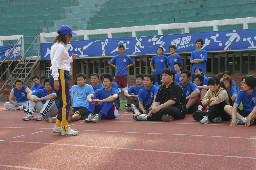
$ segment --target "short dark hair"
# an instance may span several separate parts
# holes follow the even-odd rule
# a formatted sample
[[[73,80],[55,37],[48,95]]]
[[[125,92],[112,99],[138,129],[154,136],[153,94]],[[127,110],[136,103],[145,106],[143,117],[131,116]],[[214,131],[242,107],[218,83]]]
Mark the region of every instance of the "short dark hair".
[[[17,80],[16,78],[15,85],[17,82],[21,82],[23,85],[23,80],[19,78]]]
[[[256,81],[254,77],[252,76],[247,76],[249,75],[245,76],[242,78],[242,81],[245,79],[246,84],[252,88],[250,89],[254,89],[256,84]]]
[[[158,47],[157,50],[160,49],[163,51],[163,47]]]
[[[216,77],[212,77],[208,79],[208,84],[211,85],[220,85],[220,79]]]
[[[175,65],[176,63],[181,69],[182,67],[182,66],[181,62],[177,61],[173,64]]]
[[[86,81],[86,77],[87,78],[85,74],[81,73],[80,73],[76,75],[76,79],[79,77],[83,77]]]
[[[176,46],[175,45],[171,45],[170,44],[169,49],[172,48],[176,50]]]
[[[205,77],[200,74],[198,74],[194,76],[194,79],[198,78],[201,83],[202,84],[203,84],[204,78]]]
[[[149,77],[152,83],[153,82],[154,84],[154,77],[150,74],[145,74],[144,77],[145,80],[145,77]]]
[[[194,74],[197,69],[201,72],[202,72],[202,68],[200,67],[196,67],[194,70]]]
[[[103,75],[102,78],[103,81],[105,77],[106,78],[110,80],[110,82],[113,82],[113,77],[109,74],[102,74]]]
[[[141,78],[143,80],[144,79],[144,75],[142,74],[138,74],[137,73],[136,78]]]
[[[40,80],[48,78],[48,76],[44,75],[40,77]]]
[[[228,74],[230,77],[232,73],[229,71],[225,71],[224,70],[223,75],[226,74]]]
[[[45,83],[49,82],[50,84],[50,82],[49,78],[45,78],[44,82],[43,82],[45,86]]]
[[[186,74],[188,78],[191,77],[191,73],[187,70],[184,70],[180,73],[182,74]]]
[[[36,75],[32,77],[32,80],[37,79],[39,80],[39,76]]]
[[[173,81],[175,78],[175,71],[169,68],[165,68],[162,72],[162,74],[168,74],[169,76],[173,75]]]
[[[125,46],[123,45],[119,45],[118,49],[122,48],[125,49]]]
[[[195,43],[200,42],[201,42],[201,46],[203,46],[204,42],[202,39],[197,39]]]
[[[99,75],[96,73],[92,73],[90,76],[90,77],[95,76],[99,79],[100,79]]]

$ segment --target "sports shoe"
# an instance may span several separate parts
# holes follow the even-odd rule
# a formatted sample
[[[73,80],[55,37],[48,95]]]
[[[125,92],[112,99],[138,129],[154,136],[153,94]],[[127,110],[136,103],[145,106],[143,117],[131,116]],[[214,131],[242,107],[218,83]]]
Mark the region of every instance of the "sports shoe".
[[[99,123],[101,120],[101,116],[103,115],[99,113],[100,114],[97,114],[94,116],[95,117],[90,120],[95,123]]]
[[[209,124],[210,122],[208,118],[208,116],[204,116],[202,120],[199,122],[202,124]]]
[[[212,118],[212,122],[217,123],[221,123],[222,122],[222,118],[221,117],[217,117],[213,119]]]
[[[20,106],[19,107],[17,110],[24,110],[24,106],[22,105]]]
[[[40,121],[44,119],[43,115],[39,113],[34,119],[38,121]]]
[[[94,117],[92,113],[91,112],[85,120],[85,122],[89,123],[90,122],[91,122]]]
[[[141,115],[139,114],[133,114],[133,119],[136,120],[137,118],[137,116]]]
[[[138,108],[133,104],[131,104],[131,111],[133,111]]]
[[[126,104],[125,107],[127,112],[128,110],[128,112],[131,111],[132,111],[132,109],[130,104]]]
[[[148,116],[147,114],[141,114],[136,117],[136,121],[146,121]]]
[[[53,131],[53,133],[61,133],[62,131],[62,127],[58,126],[55,125]]]
[[[61,130],[63,131],[61,131],[61,136],[75,136],[80,132],[78,131],[74,131],[74,130],[70,128],[66,131]]]
[[[174,120],[173,117],[167,114],[162,116],[162,121],[167,122]]]
[[[28,113],[27,114],[23,119],[25,121],[33,120],[34,118],[32,114]]]

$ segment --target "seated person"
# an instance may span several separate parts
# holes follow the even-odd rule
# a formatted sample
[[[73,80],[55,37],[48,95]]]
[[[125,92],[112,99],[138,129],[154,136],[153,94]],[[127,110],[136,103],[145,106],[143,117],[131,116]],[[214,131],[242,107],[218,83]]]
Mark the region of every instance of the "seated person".
[[[21,79],[17,79],[15,82],[15,86],[17,86],[11,90],[9,98],[9,102],[6,102],[4,105],[5,108],[9,110],[24,110],[26,112],[28,109],[28,103],[27,94],[31,93],[31,91],[27,86],[23,85],[23,81]],[[16,101],[13,99],[16,98]]]
[[[223,81],[223,88],[226,89],[229,95],[230,96],[232,101],[231,105],[233,105],[233,103],[236,99],[238,93],[236,89],[235,91],[235,88],[232,87],[232,78],[228,76],[224,78],[223,77],[222,83]]]
[[[93,87],[94,92],[99,89],[103,88],[105,87],[101,84],[100,83],[99,75],[95,73],[94,73],[90,75],[91,79],[90,77],[91,82],[91,86]]]
[[[124,94],[127,98],[127,104],[125,106],[127,111],[133,110],[132,109],[132,108],[134,109],[135,107],[139,107],[138,100],[138,95],[140,88],[141,90],[143,86],[144,88],[143,81],[143,75],[141,74],[137,74],[136,77],[136,84],[128,88],[128,90],[126,90],[125,89]]]
[[[44,80],[48,78],[46,75],[44,75],[40,77],[40,80],[41,84],[44,84]]]
[[[211,77],[206,77],[202,72],[202,68],[198,67],[196,67],[194,71],[194,76],[197,75],[202,75],[203,77],[203,85],[197,88],[202,89],[200,90],[201,94],[202,99],[207,91],[208,89],[209,91],[209,85],[208,87],[209,83],[208,85],[208,79]],[[193,80],[194,82],[194,78],[193,76]]]
[[[102,119],[114,119],[117,117],[118,113],[119,106],[120,104],[119,93],[118,89],[112,88],[113,81],[113,77],[112,76],[108,74],[104,74],[103,82],[104,88],[96,90],[93,94],[88,95],[87,98],[89,105],[88,112],[89,110],[90,114],[86,120],[88,122],[93,122],[98,123]],[[97,114],[94,117],[93,114]]]
[[[181,72],[181,82],[180,84],[186,96],[186,104],[187,114],[195,112],[197,109],[198,99],[198,95],[199,97],[200,92],[198,88],[195,83],[189,82],[190,76],[191,78],[191,73],[188,71],[185,70]]]
[[[120,88],[118,88],[118,84],[117,83],[113,81],[112,87],[116,89],[120,90]],[[104,79],[104,75],[107,73],[102,73],[100,77],[101,81],[102,83]],[[103,87],[104,87],[104,86],[103,85]],[[119,90],[119,92],[120,92],[120,91]]]
[[[56,112],[58,112],[57,106],[55,102],[55,97],[56,99],[57,95],[50,85],[49,79],[45,79],[44,86],[46,88],[37,90],[28,94],[27,97],[29,100],[29,109],[26,116],[22,119],[25,121],[32,120],[34,119],[33,114],[33,113],[35,109],[38,113],[38,114],[35,118],[35,120],[40,121],[44,119],[44,118],[56,116]]]
[[[87,100],[87,96],[94,93],[93,87],[90,85],[86,84],[86,75],[81,73],[76,75],[76,79],[77,85],[72,86],[71,95],[72,106],[74,114],[74,115],[71,116],[71,120],[73,121],[83,119],[81,120],[85,120],[88,116],[88,110],[89,104]]]
[[[145,114],[148,113],[155,98],[158,91],[158,87],[154,85],[153,86],[154,78],[151,74],[147,74],[145,75],[144,76],[144,85],[139,92],[138,96],[139,106],[139,107],[134,109],[133,111],[134,113],[133,117],[136,121],[137,120],[136,117],[141,114]]]
[[[230,121],[230,117],[224,110],[225,105],[229,104],[229,98],[226,90],[221,87],[220,86],[220,80],[216,77],[212,77],[211,79],[210,77],[208,81],[209,85],[209,89],[202,100],[202,104],[205,106],[206,104],[209,108],[209,109],[206,116],[204,116],[202,120],[200,122],[203,124],[207,124],[211,122],[218,123],[222,122],[224,120],[228,121],[229,119]]]
[[[222,83],[223,78],[224,78],[228,76],[231,77],[231,72],[229,71],[224,71],[223,73],[223,77],[222,76],[221,82]],[[232,81],[232,85],[235,90],[238,91],[238,88],[236,83],[233,79]],[[221,85],[222,85],[223,84],[221,84]]]
[[[174,68],[176,72],[175,77],[174,81],[175,79],[175,82],[180,83],[181,83],[180,80],[181,75],[182,65],[180,62],[175,62],[174,64]]]
[[[196,74],[194,77],[194,81],[193,79],[194,84],[196,84],[200,92],[199,96],[198,97],[198,110],[201,110],[202,112],[203,107],[201,101],[202,100],[204,96],[202,96],[202,90],[204,85],[203,84],[204,77],[200,74]],[[204,94],[205,96],[205,93]]]
[[[246,126],[250,126],[251,124],[251,120],[252,120],[256,119],[256,107],[255,109],[256,103],[256,99],[255,101],[256,95],[256,91],[255,87],[256,83],[255,78],[251,76],[246,76],[242,78],[242,82],[241,86],[242,90],[239,91],[236,99],[233,105],[233,107],[231,106],[226,105],[224,109],[231,117],[232,115],[232,120],[230,124],[230,126],[235,126],[238,124],[245,124]],[[238,107],[242,101],[243,105],[243,107],[241,111]]]
[[[31,91],[34,92],[37,90],[42,89],[44,89],[44,85],[42,84],[41,83],[39,79],[39,76],[34,76],[33,75],[32,80],[34,84],[31,88]]]
[[[152,110],[150,110],[148,114],[142,114],[136,117],[138,121],[139,120],[151,120],[156,121],[161,120],[166,122],[171,121],[175,119],[184,119],[186,112],[186,106],[185,108],[186,102],[185,95],[181,87],[178,83],[174,82],[174,78],[175,72],[167,67],[162,73],[162,84],[163,84],[158,91],[155,100],[152,105]]]

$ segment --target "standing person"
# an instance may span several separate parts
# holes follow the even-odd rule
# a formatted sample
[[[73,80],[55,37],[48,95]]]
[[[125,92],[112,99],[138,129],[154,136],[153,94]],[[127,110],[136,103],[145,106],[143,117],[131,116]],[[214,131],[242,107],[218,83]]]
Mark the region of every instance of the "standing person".
[[[135,64],[135,62],[128,56],[124,54],[125,50],[125,49],[124,45],[120,45],[118,48],[120,54],[112,58],[108,63],[108,64],[116,69],[115,77],[115,81],[118,85],[119,91],[122,95],[121,103],[123,103],[124,99],[124,91],[128,89],[127,76],[127,70],[129,67],[133,67]],[[114,64],[115,62],[115,66]]]
[[[194,76],[194,72],[195,68],[200,67],[202,70],[202,72],[205,76],[206,72],[206,69],[205,64],[207,61],[207,53],[206,51],[201,49],[201,47],[202,47],[204,43],[202,39],[198,39],[197,41],[196,39],[196,50],[191,53],[191,56],[190,61],[192,65],[192,73]]]
[[[177,62],[181,62],[179,63],[183,64],[183,59],[182,61],[181,56],[175,53],[176,51],[176,47],[175,45],[171,45],[169,46],[169,50],[171,54],[171,55],[168,56],[168,64],[167,64],[170,69],[175,70],[174,67],[174,63]],[[176,74],[176,71],[175,72]]]
[[[151,61],[150,66],[152,70],[155,74],[155,81],[158,82],[159,86],[161,83],[161,76],[162,72],[166,66],[168,62],[167,57],[163,55],[163,47],[158,47],[157,50],[157,56],[154,56]],[[154,64],[155,68],[153,66]]]
[[[22,110],[24,109],[25,113],[28,109],[28,103],[27,94],[31,93],[31,91],[27,86],[23,85],[23,81],[21,79],[17,79],[15,82],[15,86],[17,86],[11,90],[9,98],[9,102],[6,102],[4,105],[5,108],[9,110]],[[13,99],[16,98],[16,100]]]
[[[71,66],[70,64],[74,61],[73,60],[77,58],[77,54],[72,54],[72,57],[70,57],[67,48],[67,43],[69,43],[72,37],[72,34],[76,36],[76,33],[72,32],[71,28],[66,25],[61,26],[58,31],[58,36],[54,39],[53,44],[51,48],[51,52],[50,56],[51,60],[51,65],[50,83],[52,87],[55,91],[57,95],[58,103],[58,113],[56,121],[56,124],[53,131],[55,133],[61,133],[62,136],[73,136],[78,134],[78,131],[75,131],[70,128],[67,122],[71,99],[70,100],[70,95],[69,91],[70,87],[69,83],[70,75],[69,73]]]
[[[43,84],[45,83],[41,83],[39,77],[40,76],[34,76],[33,75],[32,80],[34,84],[31,88],[31,91],[34,92],[40,89],[44,89],[44,85]]]

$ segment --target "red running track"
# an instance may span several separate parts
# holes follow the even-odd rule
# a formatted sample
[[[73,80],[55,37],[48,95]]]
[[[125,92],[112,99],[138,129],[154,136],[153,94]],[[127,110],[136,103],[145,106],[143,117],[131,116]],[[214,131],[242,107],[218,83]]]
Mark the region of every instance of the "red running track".
[[[187,115],[185,119],[171,122],[137,122],[132,119],[132,114],[121,109],[118,119],[114,120],[104,120],[99,123],[86,123],[83,121],[72,122],[71,127],[80,131],[79,136],[69,137],[64,137],[52,134],[53,123],[33,121],[24,122],[22,118],[26,114],[22,111],[8,111],[4,109],[3,102],[0,102],[0,147],[1,151],[0,160],[0,169],[47,169],[51,170],[58,169],[130,169],[201,169],[247,169],[251,170],[256,169],[256,126],[246,127],[241,125],[234,127],[230,127],[228,122],[217,124],[202,125],[198,122],[193,121],[192,115]]]

